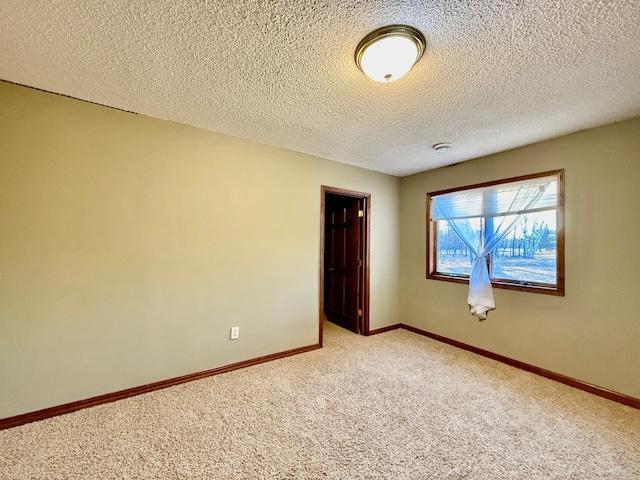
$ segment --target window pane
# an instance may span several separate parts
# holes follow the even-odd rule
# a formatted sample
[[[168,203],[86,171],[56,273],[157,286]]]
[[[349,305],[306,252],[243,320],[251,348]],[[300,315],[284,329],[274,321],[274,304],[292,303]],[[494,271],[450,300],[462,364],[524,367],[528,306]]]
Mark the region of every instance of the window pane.
[[[440,273],[463,275],[470,275],[472,266],[470,253],[468,249],[453,230],[447,220],[441,220],[436,222],[437,228],[437,243],[436,266],[436,271]],[[465,227],[480,231],[480,219],[473,219],[465,223]]]
[[[491,186],[469,189],[464,189],[438,195],[432,197],[432,219],[436,220],[447,219],[458,219],[496,216],[529,210],[534,203],[536,209],[557,207],[558,202],[557,193],[558,185],[556,176],[545,176],[508,183],[502,183]]]
[[[556,272],[556,210],[533,213],[525,215],[515,230],[502,240],[492,255],[491,264],[492,268],[491,277],[495,279],[501,279],[550,284],[554,285],[557,283]]]
[[[564,262],[557,248],[564,244],[563,212],[564,208],[564,170],[552,171],[427,193],[427,203],[429,207],[427,230],[429,234],[427,279],[455,281],[463,283],[469,281],[473,261],[469,251],[491,247],[492,251],[488,262],[489,271],[494,287],[554,295],[564,295]]]

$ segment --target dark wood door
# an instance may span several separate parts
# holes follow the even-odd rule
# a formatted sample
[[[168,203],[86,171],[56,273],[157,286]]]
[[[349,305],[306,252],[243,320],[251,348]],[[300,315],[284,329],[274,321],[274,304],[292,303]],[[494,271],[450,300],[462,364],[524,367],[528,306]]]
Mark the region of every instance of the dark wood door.
[[[358,198],[327,194],[325,206],[325,223],[326,227],[325,238],[325,303],[327,319],[332,322],[356,333],[360,333],[359,314],[360,293],[361,237],[361,223],[359,215],[362,200]]]

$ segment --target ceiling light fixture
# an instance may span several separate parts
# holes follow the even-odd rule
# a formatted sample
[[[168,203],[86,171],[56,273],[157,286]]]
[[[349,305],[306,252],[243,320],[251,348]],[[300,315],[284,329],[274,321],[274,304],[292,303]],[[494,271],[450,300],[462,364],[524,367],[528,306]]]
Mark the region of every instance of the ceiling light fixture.
[[[439,153],[442,153],[447,151],[451,149],[452,148],[452,144],[448,143],[438,143],[431,147]]]
[[[390,25],[378,29],[365,36],[358,46],[355,53],[355,61],[358,67],[370,78],[379,82],[390,82],[398,79],[405,75],[422,56],[426,47],[426,41],[424,35],[418,30],[413,27],[402,25]]]

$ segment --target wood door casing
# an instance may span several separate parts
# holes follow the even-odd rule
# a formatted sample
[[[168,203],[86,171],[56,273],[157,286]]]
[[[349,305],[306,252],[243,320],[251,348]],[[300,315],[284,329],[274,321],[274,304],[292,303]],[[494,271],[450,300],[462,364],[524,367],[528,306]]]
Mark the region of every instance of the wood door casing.
[[[327,194],[326,198],[325,215],[325,312],[329,321],[357,333],[362,331],[359,313],[361,309],[362,292],[361,277],[362,265],[361,218],[359,214],[362,204],[362,199],[353,197]]]
[[[321,185],[320,232],[319,293],[319,306],[318,341],[321,347],[323,343],[323,324],[327,320],[328,300],[328,294],[326,270],[326,263],[328,211],[328,201],[332,195],[359,199],[363,215],[360,219],[360,235],[361,263],[358,280],[360,287],[359,307],[362,311],[359,317],[359,327],[360,333],[366,336],[370,334],[370,327],[369,323],[370,311],[370,264],[371,194],[347,189]]]

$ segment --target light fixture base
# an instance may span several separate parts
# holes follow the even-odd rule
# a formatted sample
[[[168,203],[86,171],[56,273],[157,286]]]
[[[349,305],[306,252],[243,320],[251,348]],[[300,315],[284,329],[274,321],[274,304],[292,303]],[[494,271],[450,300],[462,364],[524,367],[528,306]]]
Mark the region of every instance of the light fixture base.
[[[451,150],[453,144],[444,142],[445,143],[440,143],[434,144],[432,148],[438,152],[438,153],[442,153]]]
[[[399,78],[421,58],[425,51],[426,47],[426,40],[423,34],[415,28],[407,25],[394,24],[382,27],[375,30],[364,37],[358,45],[355,52],[355,62],[359,69],[368,76],[373,79],[380,82],[397,80],[395,79]],[[363,65],[363,57],[368,48],[372,47],[376,43],[392,37],[397,37],[407,39],[415,44],[416,56],[412,64],[404,71],[393,79],[391,74],[387,74],[379,78],[373,78]]]

